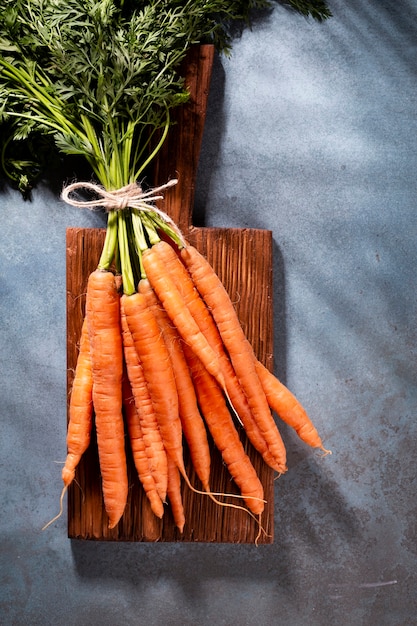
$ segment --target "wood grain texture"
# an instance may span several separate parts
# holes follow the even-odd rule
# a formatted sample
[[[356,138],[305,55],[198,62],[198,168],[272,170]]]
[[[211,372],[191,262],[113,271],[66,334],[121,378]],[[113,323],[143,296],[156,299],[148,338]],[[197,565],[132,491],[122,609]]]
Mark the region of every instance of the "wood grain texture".
[[[153,175],[155,185],[161,185],[173,178],[178,178],[178,184],[167,192],[164,199],[157,204],[160,208],[169,214],[182,231],[186,232],[190,226],[194,200],[195,182],[205,122],[209,89],[214,55],[214,49],[212,45],[194,46],[190,51],[184,67],[185,84],[190,94],[190,98],[186,105],[173,110],[173,125],[163,146],[157,158]]]
[[[267,367],[272,367],[273,320],[272,313],[272,236],[270,231],[241,229],[194,228],[191,224],[195,179],[203,131],[213,56],[213,46],[202,46],[192,50],[186,65],[186,81],[190,91],[190,103],[177,112],[177,124],[158,160],[154,173],[156,185],[178,175],[179,184],[168,192],[160,206],[177,222],[188,239],[208,258],[229,292],[244,330],[258,357]],[[116,528],[109,530],[103,503],[96,442],[93,437],[92,443],[77,468],[76,479],[68,491],[68,534],[70,538],[118,541],[165,541],[239,543],[253,543],[258,535],[258,525],[246,512],[234,508],[218,506],[206,496],[195,494],[183,484],[183,494],[186,522],[183,535],[175,527],[168,505],[162,520],[157,519],[152,513],[137,476],[128,446],[129,497],[124,515]],[[96,268],[104,240],[105,229],[85,229],[69,228],[67,232],[67,333],[68,399],[72,385],[84,312],[86,287],[89,273]],[[263,484],[267,502],[262,521],[266,533],[260,536],[259,543],[271,543],[273,539],[273,472],[247,441],[242,428],[239,434]],[[238,493],[218,452],[212,444],[212,468],[210,485],[215,492]],[[193,485],[200,489],[199,482],[189,461],[185,446],[187,472]],[[235,504],[240,501],[230,497],[229,502]]]

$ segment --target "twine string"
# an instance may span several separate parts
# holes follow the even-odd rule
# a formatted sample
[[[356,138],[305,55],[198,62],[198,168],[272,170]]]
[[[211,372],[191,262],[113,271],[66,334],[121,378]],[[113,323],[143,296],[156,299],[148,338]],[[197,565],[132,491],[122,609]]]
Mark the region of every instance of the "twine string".
[[[169,215],[157,207],[153,203],[164,198],[159,193],[177,184],[178,179],[173,179],[162,185],[144,192],[138,183],[131,183],[118,189],[109,191],[102,186],[91,182],[75,182],[65,187],[62,192],[61,197],[67,204],[79,208],[95,209],[102,208],[108,212],[123,210],[129,208],[135,209],[149,213],[155,213],[173,229],[184,245],[185,245],[184,237],[175,223]],[[89,190],[98,197],[92,200],[79,200],[73,197],[72,194],[82,189]]]

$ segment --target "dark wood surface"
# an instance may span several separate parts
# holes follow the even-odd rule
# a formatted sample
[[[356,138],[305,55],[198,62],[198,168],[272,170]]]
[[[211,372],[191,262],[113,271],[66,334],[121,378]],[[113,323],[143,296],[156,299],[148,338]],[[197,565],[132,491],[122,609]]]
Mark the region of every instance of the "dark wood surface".
[[[259,359],[272,368],[273,319],[272,314],[272,237],[270,231],[251,229],[194,228],[191,223],[195,178],[204,125],[213,54],[212,46],[202,46],[193,50],[188,60],[186,78],[191,94],[190,103],[178,112],[177,122],[155,169],[155,184],[161,184],[170,178],[179,177],[179,185],[167,191],[161,206],[180,226],[185,235],[210,261],[220,277],[234,302],[241,324]],[[152,514],[137,477],[132,460],[128,455],[129,497],[124,515],[116,528],[109,530],[103,504],[96,444],[94,438],[77,470],[76,479],[68,491],[68,533],[70,538],[121,541],[170,541],[236,543],[253,543],[258,535],[258,525],[247,513],[234,508],[218,506],[206,496],[195,494],[183,484],[183,497],[186,519],[184,531],[181,535],[174,526],[168,504],[162,521]],[[86,286],[89,273],[96,268],[106,232],[102,229],[85,229],[69,228],[67,232],[67,312],[68,398],[72,384],[84,311]],[[262,520],[266,534],[261,535],[259,543],[271,543],[273,539],[273,473],[247,441],[244,432],[240,431],[242,440],[263,484],[267,502]],[[212,464],[211,487],[216,492],[238,493],[216,449],[212,445]],[[193,484],[198,485],[198,480],[187,457],[187,470]],[[235,505],[237,499],[229,499]]]

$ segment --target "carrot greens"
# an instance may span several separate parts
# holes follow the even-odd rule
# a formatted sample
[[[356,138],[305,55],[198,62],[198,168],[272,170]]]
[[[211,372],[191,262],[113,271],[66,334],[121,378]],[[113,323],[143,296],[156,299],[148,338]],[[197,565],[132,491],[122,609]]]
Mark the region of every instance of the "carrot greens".
[[[117,187],[137,179],[143,171],[148,156],[147,151],[155,131],[169,125],[169,110],[185,101],[188,96],[178,69],[191,45],[202,42],[213,42],[219,50],[228,51],[231,45],[231,25],[247,21],[253,10],[270,6],[268,0],[231,1],[213,0],[152,0],[148,2],[137,0],[67,0],[4,0],[0,20],[0,122],[4,123],[12,141],[25,139],[35,132],[49,135],[62,153],[84,155],[102,185]],[[303,12],[310,12],[317,17],[327,15],[323,3],[293,0],[288,3]]]
[[[0,123],[5,130],[2,154],[3,169],[16,179],[23,191],[28,184],[31,161],[10,161],[7,156],[11,145],[45,136],[62,154],[83,156],[100,185],[107,191],[121,189],[144,178],[149,165],[159,150],[169,130],[171,109],[186,102],[188,95],[180,71],[181,63],[192,45],[204,41],[213,42],[220,51],[229,51],[232,38],[232,24],[247,23],[253,10],[271,6],[268,0],[231,1],[211,0],[153,0],[146,2],[138,0],[4,0],[0,23]],[[127,293],[133,292],[136,278],[133,268],[138,264],[129,257],[142,248],[134,241],[139,214],[131,209],[116,215],[109,211],[106,241],[99,267],[107,270],[117,254]],[[308,2],[291,0],[290,4],[300,11],[324,18],[327,12],[321,1]],[[151,210],[147,215],[151,222],[156,216]],[[153,223],[160,228],[162,221],[158,218]]]

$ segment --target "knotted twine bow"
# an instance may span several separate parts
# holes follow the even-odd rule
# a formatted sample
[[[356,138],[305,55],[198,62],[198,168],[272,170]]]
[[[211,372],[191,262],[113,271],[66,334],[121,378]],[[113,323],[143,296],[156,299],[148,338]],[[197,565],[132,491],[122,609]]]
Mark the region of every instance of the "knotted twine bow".
[[[175,185],[179,181],[176,179],[172,179],[165,184],[144,192],[139,184],[132,183],[118,189],[110,191],[106,190],[103,186],[93,183],[87,182],[76,182],[69,185],[62,191],[61,198],[67,203],[74,207],[91,209],[104,208],[107,212],[122,210],[129,208],[150,213],[155,213],[175,231],[183,245],[186,245],[182,233],[170,216],[151,203],[163,199],[163,195],[158,195],[159,192]],[[78,200],[70,196],[72,193],[81,189],[86,189],[91,191],[97,195],[97,198],[93,200]]]

